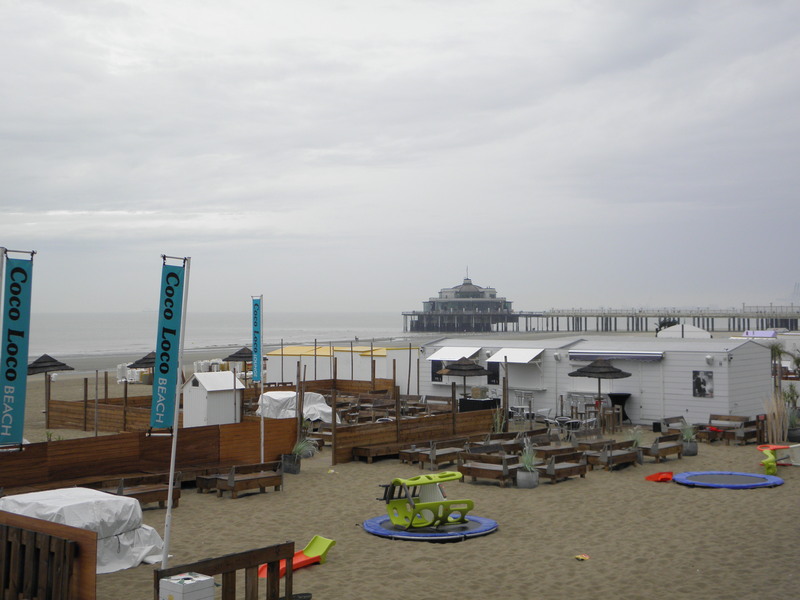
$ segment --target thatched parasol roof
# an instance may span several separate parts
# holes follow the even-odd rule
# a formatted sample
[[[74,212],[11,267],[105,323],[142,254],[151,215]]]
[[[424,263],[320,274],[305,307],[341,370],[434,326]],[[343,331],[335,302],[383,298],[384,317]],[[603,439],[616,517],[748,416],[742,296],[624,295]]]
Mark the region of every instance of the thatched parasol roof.
[[[574,371],[568,374],[572,377],[588,377],[600,379],[618,379],[630,377],[631,374],[615,367],[607,359],[597,359],[589,364]]]
[[[128,368],[135,369],[151,369],[155,367],[156,357],[155,351],[149,353],[143,357],[132,363],[128,365]]]
[[[574,371],[567,374],[572,377],[585,377],[596,378],[598,382],[598,402],[601,395],[601,381],[604,379],[618,379],[630,377],[631,374],[615,367],[607,359],[597,359],[589,364]]]
[[[251,348],[243,347],[227,357],[222,360],[225,362],[251,362],[253,358],[252,352]]]
[[[47,372],[60,371],[74,370],[74,368],[46,354],[44,354],[28,365],[27,373],[29,376]]]
[[[492,373],[468,358],[463,357],[455,362],[451,363],[445,368],[437,372],[437,374],[466,377],[471,376],[486,376]]]

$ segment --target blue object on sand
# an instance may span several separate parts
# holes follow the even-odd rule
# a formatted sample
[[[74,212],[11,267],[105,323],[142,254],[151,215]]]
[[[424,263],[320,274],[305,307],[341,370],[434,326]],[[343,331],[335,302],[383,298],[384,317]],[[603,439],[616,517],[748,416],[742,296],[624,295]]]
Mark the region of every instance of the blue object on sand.
[[[701,471],[699,472],[686,472],[673,475],[673,481],[686,486],[718,488],[739,489],[747,489],[778,486],[784,483],[783,479],[775,476],[762,474],[738,472],[712,471]]]

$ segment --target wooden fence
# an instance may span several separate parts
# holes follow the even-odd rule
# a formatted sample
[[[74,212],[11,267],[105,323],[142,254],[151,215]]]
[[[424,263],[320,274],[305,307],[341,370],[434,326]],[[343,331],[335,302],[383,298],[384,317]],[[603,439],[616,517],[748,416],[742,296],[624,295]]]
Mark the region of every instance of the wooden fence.
[[[221,596],[222,600],[232,600],[236,599],[236,571],[244,570],[244,600],[256,600],[258,593],[258,567],[263,564],[267,565],[266,600],[279,600],[280,579],[279,574],[281,560],[286,561],[286,572],[284,578],[285,598],[293,598],[292,588],[293,582],[292,560],[295,546],[293,541],[280,544],[219,557],[206,559],[191,563],[154,571],[154,600],[159,600],[160,579],[188,572],[193,572],[211,576],[222,575],[222,583]]]
[[[99,398],[96,406],[84,389],[84,400],[47,400],[47,427],[53,429],[74,429],[86,431],[95,431],[95,417],[98,432],[144,432],[150,428],[150,410],[151,396],[136,396],[120,398]],[[388,390],[390,397],[397,392],[392,379],[376,379],[375,381],[339,380],[330,379],[304,382],[304,391],[325,394],[336,393],[340,395],[356,396],[378,390]],[[244,390],[243,399],[243,407],[255,406],[260,393],[260,387],[249,387]],[[294,390],[294,387],[271,387],[272,390]],[[182,427],[183,412],[179,416],[179,427]]]
[[[356,447],[380,444],[406,443],[411,444],[449,437],[458,437],[489,433],[493,423],[493,410],[481,410],[462,413],[450,413],[414,418],[402,418],[398,421],[369,423],[348,426],[338,425],[335,429],[333,457],[333,464],[353,461],[352,449]]]
[[[172,436],[150,436],[140,432],[23,445],[20,451],[4,452],[0,464],[0,487],[18,492],[57,487],[79,480],[102,476],[142,473],[161,473],[169,471]],[[186,428],[179,429],[176,462],[176,469],[186,473],[205,467],[212,468],[218,465],[228,466],[238,463],[260,463],[260,426],[259,419],[249,417],[239,424]],[[281,454],[289,453],[296,439],[298,425],[294,419],[265,419],[264,456],[265,461],[279,460]]]
[[[32,600],[94,600],[96,596],[96,559],[97,537],[96,532],[16,514],[0,511],[0,598],[28,598]]]

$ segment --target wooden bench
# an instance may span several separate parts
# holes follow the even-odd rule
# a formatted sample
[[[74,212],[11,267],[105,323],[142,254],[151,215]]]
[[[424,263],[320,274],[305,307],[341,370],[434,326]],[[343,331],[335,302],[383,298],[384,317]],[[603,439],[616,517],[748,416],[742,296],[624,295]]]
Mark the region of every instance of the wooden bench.
[[[728,446],[731,440],[735,441],[737,445],[745,445],[750,442],[759,443],[759,424],[757,420],[747,420],[749,421],[744,421],[740,427],[724,432],[723,436]]]
[[[424,468],[426,463],[430,465],[432,471],[434,467],[444,463],[455,463],[459,452],[463,451],[468,442],[467,438],[452,439],[435,441],[431,443],[430,449],[419,451],[417,456],[419,461],[420,469]]]
[[[660,436],[656,438],[651,446],[647,446],[641,447],[642,455],[655,458],[657,463],[669,455],[676,454],[678,459],[682,459],[683,444],[680,440],[680,434],[669,434]]]
[[[379,457],[398,455],[402,449],[410,447],[408,442],[391,442],[387,443],[353,447],[352,451],[354,460],[362,457],[366,458],[367,463],[372,463],[374,458]]]
[[[281,491],[283,483],[283,475],[282,464],[279,460],[271,462],[240,465],[233,466],[227,474],[222,473],[200,476],[196,477],[197,493],[216,490],[218,497],[222,497],[225,491],[230,491],[232,500],[237,498],[239,491],[258,488],[260,493],[264,493],[267,487],[273,486],[275,491]]]
[[[88,487],[116,495],[138,499],[141,504],[145,504],[157,502],[160,508],[164,508],[168,499],[169,491],[169,473],[162,474],[140,475],[110,478],[84,483],[81,487]],[[176,471],[172,494],[172,508],[178,507],[181,494],[181,473]]]
[[[541,478],[545,477],[549,479],[551,484],[555,483],[560,480],[566,479],[573,476],[578,476],[584,479],[588,469],[587,460],[584,453],[579,451],[574,451],[566,453],[550,456],[546,464],[542,466],[535,466]]]
[[[605,436],[600,428],[592,428],[574,432],[572,438],[572,442],[578,450],[586,451],[589,450],[600,450],[606,443],[614,441]]]
[[[757,431],[756,422],[745,416],[733,415],[710,414],[708,423],[703,430],[698,431],[698,439],[702,439],[705,441],[714,441],[714,439],[723,439],[728,446],[731,440],[737,440],[737,436],[743,440],[747,433],[747,438],[755,440],[757,436]],[[723,431],[714,431],[708,428],[715,428]],[[746,426],[747,432],[743,431]],[[708,435],[713,433],[717,435]]]
[[[617,466],[629,464],[635,465],[642,462],[641,453],[633,440],[619,441],[619,442],[612,440],[605,443],[602,449],[598,450],[589,450],[585,451],[590,470],[593,470],[594,466],[602,466],[607,472]]]
[[[488,445],[474,448],[458,453],[457,458],[457,469],[465,478],[469,476],[474,483],[479,477],[499,481],[501,487],[505,487],[507,482],[514,482],[516,478],[516,471],[521,467],[518,456],[510,455],[503,452],[503,446],[499,445]]]
[[[669,417],[661,420],[662,429],[662,433],[667,434],[671,434],[680,433],[682,429],[688,425],[687,422],[683,416],[678,416],[674,417]]]

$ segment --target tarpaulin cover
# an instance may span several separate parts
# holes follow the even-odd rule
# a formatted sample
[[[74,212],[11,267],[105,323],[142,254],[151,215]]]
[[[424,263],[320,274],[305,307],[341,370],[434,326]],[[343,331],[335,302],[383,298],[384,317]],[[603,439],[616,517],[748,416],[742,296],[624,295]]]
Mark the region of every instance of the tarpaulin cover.
[[[136,566],[142,562],[155,562],[161,559],[163,541],[154,528],[142,524],[142,513],[139,501],[134,498],[128,498],[88,488],[73,487],[14,495],[0,498],[0,510],[97,532],[97,573],[108,573]]]
[[[263,416],[267,418],[296,418],[297,396],[296,392],[286,391],[273,391],[262,394],[256,414],[261,417],[263,409]],[[332,423],[332,409],[327,404],[324,397],[320,394],[306,391],[303,402],[303,418],[314,421],[320,420],[326,423]]]

